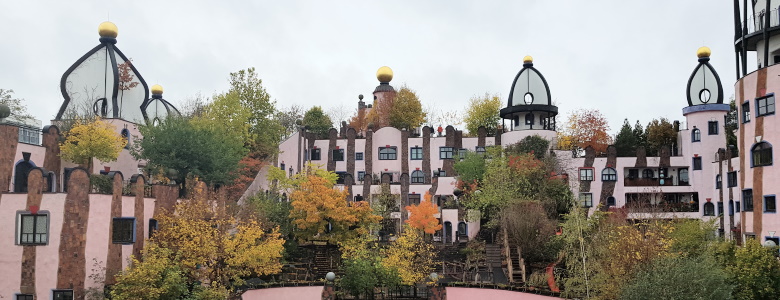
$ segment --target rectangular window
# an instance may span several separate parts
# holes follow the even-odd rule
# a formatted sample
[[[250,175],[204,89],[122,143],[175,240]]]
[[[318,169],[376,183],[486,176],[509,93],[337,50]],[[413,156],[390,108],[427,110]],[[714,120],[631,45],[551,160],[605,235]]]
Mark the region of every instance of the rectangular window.
[[[692,161],[693,166],[693,170],[702,170],[702,158],[700,157],[694,157]]]
[[[440,159],[452,159],[453,157],[454,150],[453,147],[440,147]]]
[[[34,300],[33,295],[25,294],[17,294],[15,299],[18,300]]]
[[[727,172],[728,187],[736,187],[737,185],[737,171]]]
[[[419,194],[409,194],[408,197],[409,205],[419,205],[421,200],[421,195]]]
[[[379,160],[396,160],[397,158],[397,148],[395,147],[385,146],[387,147],[379,147]]]
[[[484,154],[486,151],[485,147],[483,147],[477,146],[475,149],[476,153],[479,154]]]
[[[358,171],[357,174],[357,180],[359,181],[363,181],[365,176],[365,171]]]
[[[20,214],[18,220],[18,245],[46,245],[48,241],[48,214],[42,214],[34,215],[30,214]]]
[[[332,149],[333,161],[344,161],[344,149],[334,149],[333,151]]]
[[[337,176],[338,176],[337,179],[336,184],[345,184],[345,181],[346,175],[349,173],[345,172],[336,172]]]
[[[310,160],[321,160],[321,149],[317,148],[311,150],[311,156]]]
[[[71,290],[54,290],[53,293],[53,300],[73,300],[73,291]]]
[[[774,195],[769,195],[771,196],[764,196],[764,212],[775,213],[776,211],[776,199]]]
[[[355,159],[356,161],[360,161],[364,159],[364,153],[362,152],[356,152],[355,155]]]
[[[410,159],[413,160],[422,160],[423,158],[423,149],[420,147],[414,147],[410,148]]]
[[[720,174],[717,174],[716,177],[716,189],[721,189],[722,187],[722,179]]]
[[[750,107],[749,102],[746,102],[742,104],[742,123],[746,123],[750,122]]]
[[[462,148],[458,150],[458,155],[461,160],[466,158],[467,150]]]
[[[708,134],[711,135],[717,135],[718,133],[718,121],[709,121],[708,124]]]
[[[583,207],[588,207],[588,208],[593,206],[593,197],[592,193],[580,193],[579,198],[580,205]]]
[[[580,180],[583,181],[593,181],[594,179],[594,169],[592,168],[582,168],[579,170],[580,174]]]
[[[280,164],[279,168],[283,171],[285,171],[286,167],[287,166],[283,163],[281,164]]]
[[[735,208],[737,213],[739,213],[741,210],[741,205],[740,201],[735,201]]]
[[[772,114],[774,114],[775,110],[775,99],[773,94],[760,98],[758,98],[754,101],[756,101],[757,112],[756,116],[762,116]]]
[[[148,236],[150,239],[154,233],[155,232],[157,231],[158,227],[158,221],[155,219],[149,219]]]
[[[639,178],[639,170],[637,169],[629,169],[628,172],[628,178],[630,179],[634,179]]]
[[[40,131],[36,129],[23,127],[19,127],[19,142],[23,143],[36,145],[40,145]]]
[[[752,189],[746,189],[742,191],[742,196],[743,210],[746,211],[753,211],[753,196]]]
[[[113,218],[112,238],[112,242],[116,244],[129,244],[134,243],[135,239],[135,218]]]

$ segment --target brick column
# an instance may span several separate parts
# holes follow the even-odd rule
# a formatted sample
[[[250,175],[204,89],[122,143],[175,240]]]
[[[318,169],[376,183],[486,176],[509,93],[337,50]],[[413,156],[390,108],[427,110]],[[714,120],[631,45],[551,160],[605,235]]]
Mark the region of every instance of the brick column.
[[[90,204],[89,199],[89,193],[90,185],[88,172],[82,168],[76,168],[71,172],[68,184],[68,191],[64,205],[63,226],[60,235],[59,260],[56,289],[73,289],[74,299],[84,299],[84,283],[86,275],[86,260],[85,256],[86,236]]]
[[[21,275],[21,281],[20,290],[22,293],[35,295],[36,287],[36,252],[37,246],[27,245],[29,246],[22,246],[23,249]],[[26,205],[25,209],[31,211],[31,212],[40,208],[44,183],[44,171],[40,168],[33,168],[28,175],[28,191]]]
[[[329,139],[329,144],[328,153],[326,154],[328,158],[327,163],[327,170],[332,172],[335,171],[336,162],[335,161],[333,156],[333,152],[336,148],[337,143],[336,145],[337,137],[338,133],[336,129],[332,128],[331,128],[328,133]]]
[[[105,284],[114,284],[115,282],[114,276],[122,270],[122,244],[117,244],[112,242],[113,228],[113,218],[117,218],[122,217],[122,199],[123,177],[122,172],[109,172],[108,177],[112,180],[113,186],[113,191],[111,203],[110,220],[108,231],[109,231],[109,236],[107,248],[108,250],[106,261],[106,267]],[[140,220],[136,220],[137,223]]]
[[[422,170],[424,174],[424,181],[427,185],[431,183],[432,170],[431,169],[431,157],[430,140],[432,132],[432,128],[427,126],[422,128],[423,140],[423,161]]]
[[[50,125],[43,128],[42,146],[46,148],[43,166],[46,170],[54,172],[56,175],[56,180],[60,181],[61,175],[61,163],[59,143],[60,131],[58,127],[53,125]],[[61,190],[60,185],[56,184],[58,190]],[[50,191],[54,193],[58,191]]]
[[[144,197],[145,176],[138,174],[134,174],[129,181],[133,184],[132,188],[135,194],[134,205],[134,216],[136,219],[136,241],[134,244],[132,253],[136,258],[140,258],[146,236],[144,236],[144,230],[146,222],[144,212],[145,208]]]
[[[19,128],[11,125],[0,125],[0,193],[4,193],[9,192],[9,187],[13,176],[15,160],[14,160],[18,143]]]
[[[478,134],[478,147],[485,147],[486,143],[487,130],[486,129],[484,126],[480,126],[478,129],[477,136]]]
[[[601,208],[605,212],[608,208],[606,205],[606,201],[607,197],[612,196],[614,192],[616,184],[616,181],[603,181],[601,191],[599,203],[603,204]],[[607,149],[607,158],[606,167],[617,168],[616,160],[617,162],[617,153],[616,149],[614,145],[610,145]],[[600,173],[598,170],[594,170],[594,177],[600,175]]]

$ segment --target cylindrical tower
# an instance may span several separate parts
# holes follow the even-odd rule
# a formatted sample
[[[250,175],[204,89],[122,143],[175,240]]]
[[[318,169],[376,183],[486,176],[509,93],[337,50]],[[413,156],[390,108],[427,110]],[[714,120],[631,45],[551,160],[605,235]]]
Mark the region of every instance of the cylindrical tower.
[[[539,135],[551,141],[555,138],[556,134],[555,130],[558,107],[553,106],[549,87],[544,77],[533,65],[533,60],[531,56],[525,56],[523,60],[523,66],[514,79],[508,100],[507,107],[501,109],[500,114],[505,123],[510,124],[504,128],[512,130],[502,136],[502,143],[506,145],[516,142],[529,135]]]

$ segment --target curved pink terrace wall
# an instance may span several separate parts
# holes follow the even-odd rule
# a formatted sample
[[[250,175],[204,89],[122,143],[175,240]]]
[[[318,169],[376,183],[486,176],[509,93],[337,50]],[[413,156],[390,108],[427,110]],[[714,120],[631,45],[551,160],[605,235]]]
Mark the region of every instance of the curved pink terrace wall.
[[[446,287],[446,300],[461,300],[484,299],[520,300],[541,300],[562,299],[562,298],[526,293],[502,290],[472,288]]]
[[[254,300],[277,299],[281,300],[286,299],[304,300],[313,299],[321,299],[322,297],[323,286],[306,286],[302,287],[285,287],[261,289],[250,290],[241,295],[241,299],[246,300]]]

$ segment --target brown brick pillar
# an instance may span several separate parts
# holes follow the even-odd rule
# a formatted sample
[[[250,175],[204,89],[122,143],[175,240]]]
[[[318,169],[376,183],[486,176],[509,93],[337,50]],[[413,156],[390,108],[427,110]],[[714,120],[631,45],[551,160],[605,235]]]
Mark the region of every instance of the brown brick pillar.
[[[445,129],[446,134],[445,141],[445,147],[452,147],[453,151],[457,151],[456,144],[456,132],[454,128],[449,124]],[[442,168],[446,173],[447,176],[454,176],[454,162],[455,160],[453,156],[453,159],[447,159],[443,160]]]
[[[336,150],[337,143],[336,142],[338,133],[336,129],[332,128],[331,128],[328,133],[329,139],[329,144],[328,153],[326,154],[328,158],[327,163],[327,170],[332,172],[335,171],[336,162],[335,161],[333,155],[333,151]]]
[[[409,187],[410,181],[409,174],[404,173],[400,175],[401,193],[400,197],[401,201],[401,205],[400,209],[401,215],[401,221],[400,219],[401,224],[406,224],[406,220],[408,219],[408,216],[406,208],[409,204]]]
[[[155,200],[155,205],[153,214],[155,219],[158,219],[160,214],[164,213],[167,214],[173,214],[175,210],[175,204],[176,204],[179,192],[177,186],[153,185],[152,187]]]
[[[432,131],[431,127],[426,126],[422,128],[423,140],[423,161],[422,170],[424,174],[424,181],[427,185],[431,183],[432,170],[431,169],[431,155],[430,142]]]
[[[108,250],[106,261],[106,274],[105,280],[106,284],[114,284],[115,282],[114,276],[122,270],[122,245],[120,244],[113,243],[112,239],[113,231],[113,218],[117,218],[122,217],[122,193],[123,177],[121,172],[109,172],[108,177],[112,180],[113,186],[113,191],[111,203],[110,220],[108,231],[109,231]]]
[[[323,289],[322,296],[322,300],[333,300],[337,299],[334,285],[332,283],[330,284],[326,284]]]
[[[14,160],[18,144],[19,132],[17,127],[10,125],[0,125],[0,193],[4,193],[9,191],[9,188],[13,174],[15,161]]]
[[[636,153],[636,158],[635,167],[639,168],[640,167],[647,167],[647,162],[646,151],[644,147],[641,146],[637,148]]]
[[[431,300],[445,300],[447,299],[446,294],[446,287],[433,285],[434,286],[429,286],[429,295],[428,299]]]
[[[753,197],[753,232],[758,240],[760,241],[763,227],[763,197],[764,167],[755,167],[750,170],[744,170],[747,171],[752,171],[753,175],[752,189]],[[765,68],[757,71],[757,82],[755,94],[756,97],[760,97],[765,95],[765,91],[767,84],[767,69]],[[764,136],[764,122],[765,118],[761,117],[751,120],[754,125],[754,136]],[[747,150],[742,156],[750,159],[749,147],[744,147],[743,149]],[[768,178],[771,180],[778,180],[775,178]]]
[[[351,175],[355,178],[356,177],[355,170],[355,151],[356,153],[355,145],[356,131],[352,128],[348,128],[346,133],[347,139],[347,155],[346,159],[347,165],[347,173]]]
[[[602,204],[601,209],[605,212],[608,208],[606,204],[607,197],[612,196],[614,192],[616,184],[616,181],[603,181],[599,203]],[[607,160],[606,167],[613,168],[617,168],[617,153],[616,149],[614,145],[607,146]],[[594,178],[598,173],[600,176],[600,172],[598,170],[594,170]],[[618,177],[620,174],[618,171]]]
[[[43,128],[42,146],[46,148],[43,167],[47,170],[56,173],[56,179],[61,182],[61,163],[59,143],[60,133],[58,126],[50,125]],[[60,184],[56,184],[58,190],[61,190]],[[50,191],[54,193],[58,191]]]
[[[76,168],[71,172],[68,184],[68,191],[64,206],[63,225],[60,238],[59,253],[59,262],[57,274],[57,289],[73,289],[74,299],[84,299],[84,283],[86,275],[86,260],[85,255],[86,237],[90,204],[89,199],[89,193],[90,185],[88,172],[82,168]]]
[[[503,130],[499,130],[496,132],[495,139],[495,145],[500,146],[502,146],[501,140],[501,136],[503,132]]]
[[[36,267],[36,252],[37,246],[27,245],[29,246],[22,246],[23,250],[21,274],[21,281],[20,290],[22,293],[35,295],[36,285],[35,281]],[[44,171],[40,168],[33,168],[28,175],[28,191],[25,209],[31,212],[36,211],[40,208],[44,184]]]
[[[585,154],[584,167],[589,168],[593,167],[595,159],[595,150],[591,146],[587,146],[585,150]],[[591,188],[591,181],[581,180],[580,178],[580,192],[590,192]],[[595,180],[596,173],[594,169],[594,178]],[[576,175],[579,177],[579,174]]]
[[[133,188],[135,194],[134,205],[134,216],[136,220],[136,241],[133,246],[133,256],[140,259],[142,249],[143,249],[146,236],[144,236],[144,230],[146,222],[144,211],[145,211],[144,194],[145,176],[138,174],[136,174],[131,177],[130,181],[133,185],[132,190]]]
[[[408,130],[402,130],[401,133],[401,174],[409,174],[409,146],[408,142],[410,134]]]
[[[478,134],[478,147],[485,147],[486,143],[487,130],[486,129],[484,126],[480,126],[478,129],[477,136]]]

